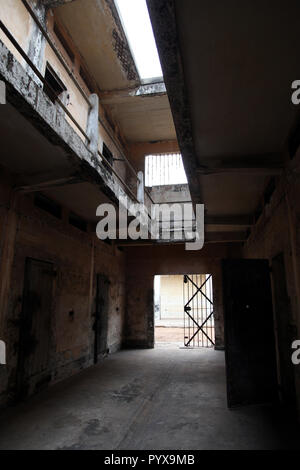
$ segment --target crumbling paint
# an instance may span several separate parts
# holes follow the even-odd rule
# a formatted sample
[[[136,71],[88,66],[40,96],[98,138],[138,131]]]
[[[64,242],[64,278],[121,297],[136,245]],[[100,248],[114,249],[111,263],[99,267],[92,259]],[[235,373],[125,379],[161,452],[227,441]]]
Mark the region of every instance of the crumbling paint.
[[[0,369],[0,403],[3,404],[14,397],[17,377],[18,348],[24,279],[25,259],[32,258],[54,263],[56,273],[54,281],[52,330],[54,334],[48,370],[43,376],[48,378],[46,383],[41,384],[38,376],[31,378],[29,393],[35,392],[42,386],[59,381],[93,364],[93,305],[89,301],[91,287],[93,300],[96,294],[95,273],[104,272],[110,279],[108,314],[108,352],[114,352],[120,348],[122,340],[125,303],[125,264],[124,255],[118,250],[96,239],[95,234],[82,232],[60,220],[35,207],[31,196],[23,196],[13,212],[18,219],[18,229],[12,243],[11,271],[7,271],[8,249],[2,244],[1,260],[5,261],[6,275],[8,279],[6,293],[3,293],[7,301],[1,323],[1,337],[5,339],[7,346],[7,366]],[[6,227],[8,231],[13,229],[15,221],[6,218]],[[94,274],[91,278],[91,265],[93,261]],[[6,202],[2,197],[0,204]],[[94,253],[92,249],[92,239],[94,244]]]

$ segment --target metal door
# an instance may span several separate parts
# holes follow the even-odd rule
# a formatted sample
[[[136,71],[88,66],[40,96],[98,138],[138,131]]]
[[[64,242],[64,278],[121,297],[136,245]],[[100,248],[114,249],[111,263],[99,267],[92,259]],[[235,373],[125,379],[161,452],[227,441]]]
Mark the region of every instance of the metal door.
[[[225,336],[225,350],[227,381],[227,394],[229,407],[240,405],[272,402],[278,398],[275,340],[269,265],[267,260],[224,260],[223,265]]]
[[[183,281],[184,315],[184,345],[187,347],[210,347],[214,346],[215,336],[213,312],[212,276],[212,275],[205,274],[203,275],[184,275]]]
[[[53,283],[55,275],[53,264],[46,262],[27,258],[25,264],[25,271],[22,309],[20,325],[19,358],[18,363],[17,386],[17,397],[22,398],[31,393],[38,390],[44,384],[51,379],[48,369],[49,364],[51,341],[51,321],[52,311]]]

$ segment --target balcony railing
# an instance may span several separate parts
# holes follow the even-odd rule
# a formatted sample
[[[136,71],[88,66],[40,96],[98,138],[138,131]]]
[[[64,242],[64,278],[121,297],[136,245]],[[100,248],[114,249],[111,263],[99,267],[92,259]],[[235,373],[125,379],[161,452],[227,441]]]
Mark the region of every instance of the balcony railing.
[[[91,106],[90,100],[61,54],[57,49],[46,30],[33,10],[26,0],[21,0],[23,4],[57,58],[80,93],[88,106],[88,110],[90,110]],[[48,82],[28,56],[13,35],[0,19],[0,28],[31,69],[40,81],[42,83],[55,94]],[[121,158],[117,160],[122,161],[133,175],[136,182],[136,188],[140,187],[141,182],[138,173],[126,156],[119,143],[103,120],[99,117],[99,123],[108,135],[120,153]],[[141,202],[140,200],[124,180],[122,176],[115,170],[108,160],[104,156],[98,149],[98,154],[101,160],[105,161],[105,166],[109,168],[113,174],[118,180],[126,194],[136,202]],[[86,132],[70,112],[59,98],[56,98],[56,102],[76,127],[84,139],[86,144],[90,144],[90,139]],[[144,198],[148,199],[151,203],[155,203],[148,191],[144,188]]]

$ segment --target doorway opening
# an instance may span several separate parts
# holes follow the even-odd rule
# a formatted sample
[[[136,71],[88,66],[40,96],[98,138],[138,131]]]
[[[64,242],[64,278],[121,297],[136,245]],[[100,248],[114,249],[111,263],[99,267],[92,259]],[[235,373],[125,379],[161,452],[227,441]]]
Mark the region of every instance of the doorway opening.
[[[175,275],[156,275],[154,279],[154,317],[155,347],[168,346],[188,348],[214,347],[215,341],[215,331],[213,311],[213,292],[212,275],[208,274],[179,274]]]

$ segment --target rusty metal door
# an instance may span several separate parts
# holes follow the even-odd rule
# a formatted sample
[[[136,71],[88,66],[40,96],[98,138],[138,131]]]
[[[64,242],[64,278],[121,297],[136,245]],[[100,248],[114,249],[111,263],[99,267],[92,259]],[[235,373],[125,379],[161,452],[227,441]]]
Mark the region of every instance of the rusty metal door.
[[[25,265],[25,271],[22,309],[20,325],[19,358],[18,363],[17,386],[17,394],[18,398],[22,398],[36,391],[51,379],[48,369],[49,364],[51,340],[51,322],[52,310],[53,284],[55,273],[53,264],[46,262],[27,258]]]
[[[225,332],[225,349],[227,384],[227,397],[229,407],[251,404],[268,403],[278,400],[276,356],[273,313],[269,265],[267,260],[255,260],[244,259],[240,260],[223,260],[224,308]]]
[[[94,330],[94,361],[95,365],[98,362],[99,356],[103,355],[107,353],[107,345],[108,323],[109,290],[110,280],[103,274],[98,274],[96,277],[96,290],[95,313],[94,315],[95,319],[93,328]]]

